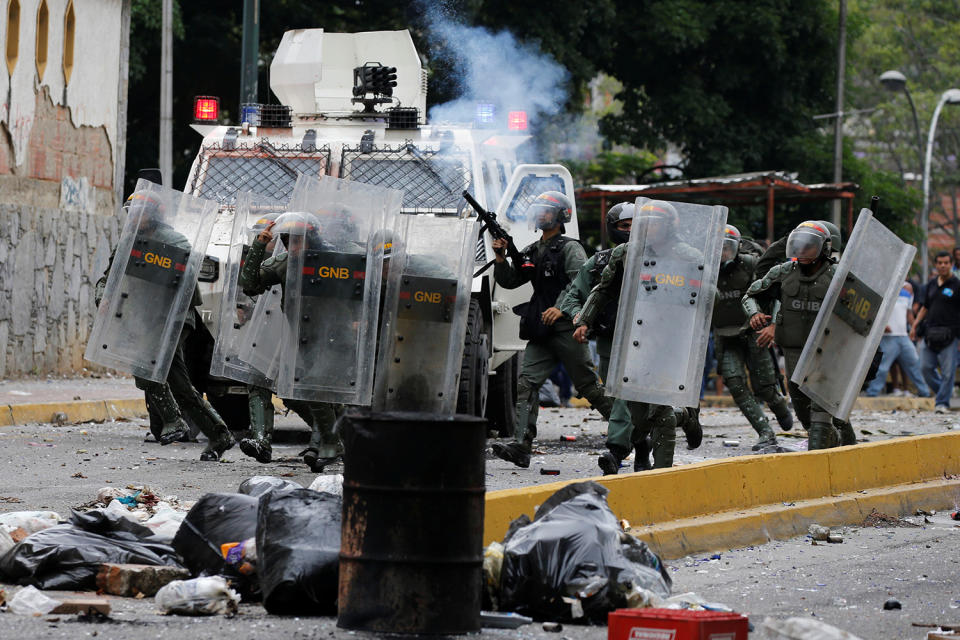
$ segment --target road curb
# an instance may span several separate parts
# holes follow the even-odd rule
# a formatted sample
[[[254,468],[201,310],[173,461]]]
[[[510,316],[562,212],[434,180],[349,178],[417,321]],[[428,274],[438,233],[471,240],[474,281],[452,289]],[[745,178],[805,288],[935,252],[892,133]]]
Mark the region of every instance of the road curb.
[[[589,478],[609,488],[608,501],[616,516],[633,524],[632,532],[644,538],[669,558],[696,552],[749,545],[776,538],[788,538],[803,532],[812,520],[831,525],[860,523],[873,507],[895,516],[910,513],[918,506],[936,509],[951,507],[960,493],[960,432],[907,437],[822,451],[745,456],[708,461],[662,470]],[[484,543],[502,540],[511,521],[524,513],[532,517],[537,506],[561,487],[584,479],[487,492]]]
[[[855,401],[854,409],[869,411],[933,411],[935,407],[934,398],[927,398],[896,396],[861,397]],[[731,395],[714,395],[704,395],[700,403],[700,408],[734,408],[736,405]],[[572,398],[570,402],[571,406],[581,408],[590,408],[589,402],[582,398]]]
[[[0,406],[0,427],[19,426],[34,423],[70,424],[88,422],[102,422],[108,420],[141,418],[147,415],[144,398],[125,398],[120,399],[81,401],[67,401],[44,403],[26,403]]]

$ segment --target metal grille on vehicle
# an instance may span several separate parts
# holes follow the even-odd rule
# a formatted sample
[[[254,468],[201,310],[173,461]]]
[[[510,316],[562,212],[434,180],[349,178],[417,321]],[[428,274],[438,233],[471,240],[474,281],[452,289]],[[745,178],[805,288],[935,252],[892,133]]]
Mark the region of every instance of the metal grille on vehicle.
[[[265,140],[237,142],[232,149],[225,149],[217,143],[201,149],[196,172],[189,181],[189,191],[202,197],[214,200],[223,205],[234,205],[239,191],[246,190],[283,202],[289,201],[299,173],[303,173],[316,177],[326,173],[330,158],[330,148],[325,145],[312,151],[303,151],[300,144],[283,145],[271,143]]]
[[[505,211],[505,215],[508,220],[515,222],[525,220],[525,213],[528,206],[538,195],[547,191],[558,191],[565,194],[564,181],[559,175],[544,177],[530,175],[524,178]]]
[[[402,208],[405,213],[446,213],[455,214],[463,202],[461,192],[471,189],[471,175],[468,155],[460,152],[418,148],[411,143],[395,146],[375,146],[367,152],[361,151],[361,146],[351,147],[344,146],[340,166],[340,177],[365,183],[403,190],[404,194]]]

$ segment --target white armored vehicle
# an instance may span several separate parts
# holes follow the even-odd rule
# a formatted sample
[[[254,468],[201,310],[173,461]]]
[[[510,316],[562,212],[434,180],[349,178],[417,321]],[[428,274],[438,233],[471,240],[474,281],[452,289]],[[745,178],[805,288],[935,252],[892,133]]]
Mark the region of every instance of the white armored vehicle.
[[[321,28],[286,32],[270,67],[270,88],[281,104],[242,106],[242,123],[231,125],[218,123],[215,99],[202,97],[195,100],[196,129],[205,136],[183,191],[219,202],[221,210],[199,281],[204,300],[201,316],[212,336],[218,331],[220,297],[224,287],[217,265],[229,246],[230,221],[239,191],[248,190],[280,202],[289,199],[299,173],[326,175],[404,190],[402,213],[414,215],[475,216],[461,194],[468,190],[483,206],[496,212],[498,220],[521,249],[537,237],[523,217],[527,204],[542,191],[554,190],[573,195],[571,174],[560,165],[519,164],[516,149],[528,139],[526,112],[507,104],[477,104],[474,122],[425,123],[427,77],[408,31],[325,33]],[[529,285],[510,291],[496,286],[490,268],[474,278],[459,387],[458,413],[488,417],[492,429],[511,435],[515,420],[517,353],[525,347],[518,335],[519,320],[511,308],[530,298]],[[207,394],[235,429],[246,427],[246,388],[228,380],[207,380]],[[482,232],[476,246],[477,271],[493,258],[490,233]],[[565,233],[578,238],[576,212]]]

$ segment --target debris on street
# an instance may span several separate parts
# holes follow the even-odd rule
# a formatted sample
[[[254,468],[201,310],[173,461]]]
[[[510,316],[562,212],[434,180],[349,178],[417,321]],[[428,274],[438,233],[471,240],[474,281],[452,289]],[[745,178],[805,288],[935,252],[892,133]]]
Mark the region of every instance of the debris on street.
[[[870,513],[861,524],[862,527],[919,527],[920,525],[899,517],[890,516],[873,508]]]
[[[785,620],[780,620],[767,617],[757,626],[753,637],[763,640],[861,640],[859,637],[821,621],[811,618],[792,617]]]
[[[96,585],[98,590],[111,595],[130,597],[154,596],[160,588],[173,581],[186,579],[190,577],[189,571],[180,567],[106,563],[101,566],[96,577]]]
[[[168,614],[205,616],[210,615],[231,615],[237,613],[240,601],[238,593],[230,588],[225,579],[219,576],[211,576],[171,582],[159,590],[155,597],[156,604],[163,613]]]

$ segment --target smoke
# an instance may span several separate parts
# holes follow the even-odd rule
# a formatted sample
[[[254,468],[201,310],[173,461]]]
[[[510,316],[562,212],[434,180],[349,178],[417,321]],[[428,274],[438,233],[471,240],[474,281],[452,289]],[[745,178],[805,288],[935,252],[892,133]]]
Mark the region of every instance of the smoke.
[[[529,45],[521,43],[508,31],[492,32],[482,27],[468,26],[452,18],[442,4],[430,4],[422,1],[423,16],[435,51],[443,51],[443,57],[454,72],[453,82],[459,97],[430,109],[429,115],[432,122],[470,122],[474,120],[477,103],[493,103],[497,111],[497,121],[505,126],[507,112],[521,110],[527,112],[528,121],[555,115],[563,111],[567,98],[568,71],[550,56]]]

